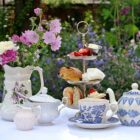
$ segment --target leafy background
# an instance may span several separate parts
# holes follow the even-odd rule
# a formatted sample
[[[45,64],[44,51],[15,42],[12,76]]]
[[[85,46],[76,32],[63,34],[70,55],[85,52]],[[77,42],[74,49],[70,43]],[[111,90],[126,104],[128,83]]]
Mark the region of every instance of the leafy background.
[[[43,8],[45,18],[51,18],[55,17],[55,9],[60,9],[59,18],[63,17],[61,20],[63,28],[61,33],[62,39],[62,44],[61,48],[58,52],[54,53],[49,53],[44,50],[43,54],[39,63],[39,66],[43,68],[44,72],[44,80],[45,84],[49,89],[49,93],[56,98],[61,99],[63,90],[66,86],[71,86],[57,76],[60,67],[65,66],[73,66],[77,67],[82,70],[82,61],[73,61],[69,59],[66,55],[72,51],[77,50],[82,47],[81,36],[77,32],[76,28],[76,24],[81,20],[86,20],[89,24],[89,32],[86,37],[86,41],[91,43],[95,43],[101,45],[102,49],[100,50],[100,54],[97,60],[88,62],[88,67],[97,67],[103,71],[106,75],[105,79],[99,85],[95,86],[100,92],[104,92],[110,86],[115,92],[117,99],[121,96],[124,91],[131,90],[131,83],[135,82],[140,83],[140,75],[139,58],[140,54],[139,43],[139,39],[135,37],[140,27],[140,21],[139,17],[140,13],[139,8],[140,4],[140,0],[119,0],[115,1],[113,0],[109,0],[110,4],[98,4],[100,5],[93,4],[95,8],[94,11],[88,9],[91,9],[89,5],[72,5],[67,1],[64,5],[64,1],[57,1],[58,3],[53,2],[49,5],[42,4],[38,5]],[[17,15],[10,15],[11,11],[15,11],[15,6],[16,5],[12,4],[3,9],[3,6],[0,10],[0,34],[0,40],[7,40],[10,35],[14,33],[20,33],[23,29],[31,27],[25,26],[24,21],[28,16],[34,14],[32,13],[34,6],[32,0],[27,0],[25,4],[22,12]],[[37,92],[40,86],[38,73],[34,72],[31,77],[32,83],[33,95]],[[67,10],[75,6],[80,12],[80,8],[87,7],[80,15],[72,14],[72,16],[61,13],[61,9]],[[3,90],[3,78],[4,73],[1,67],[0,76],[0,85],[1,97]],[[53,15],[48,13],[52,6],[54,6],[53,11]],[[72,9],[69,13],[73,13]]]

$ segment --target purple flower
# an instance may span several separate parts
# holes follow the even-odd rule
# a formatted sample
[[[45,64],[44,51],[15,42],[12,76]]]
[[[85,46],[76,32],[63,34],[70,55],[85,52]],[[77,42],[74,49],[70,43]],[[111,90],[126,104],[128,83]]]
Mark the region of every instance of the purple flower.
[[[43,28],[40,24],[38,27],[38,31],[42,32],[43,31],[45,30]]]
[[[51,43],[51,49],[52,51],[56,51],[59,50],[60,46],[61,48],[61,37],[60,36],[56,36],[58,37],[54,40],[55,41]]]
[[[24,35],[20,36],[20,39],[21,43],[22,43],[29,46],[32,44],[30,43],[29,43],[25,35],[23,34]]]
[[[16,51],[12,50],[7,50],[6,52],[1,55],[0,56],[1,59],[0,64],[3,65],[9,63],[7,62],[11,62],[16,60],[16,55],[17,55]]]
[[[46,61],[47,64],[50,64],[51,60],[50,58],[47,58]]]
[[[81,48],[83,48],[83,44],[80,42],[79,44],[78,42],[78,46],[79,50]]]
[[[39,36],[35,31],[31,30],[26,30],[28,31],[25,31],[24,35],[25,35],[28,41],[29,42],[33,44],[33,43],[37,43],[39,40]]]
[[[58,59],[57,62],[58,65],[62,65],[64,62],[64,60],[62,59]]]
[[[33,12],[37,15],[35,16],[40,16],[42,12],[42,9],[38,8],[37,8],[33,10],[35,11]]]
[[[60,33],[61,29],[62,29],[61,24],[59,19],[54,19],[56,20],[52,20],[50,23],[50,31],[54,33]]]
[[[20,37],[18,35],[14,34],[11,38],[14,43],[19,42],[20,42]]]
[[[127,15],[131,9],[131,8],[132,7],[128,6],[126,7],[125,7],[120,10],[120,14],[123,15]]]
[[[31,30],[29,30],[25,31],[22,35],[21,37],[20,35],[20,41],[24,44],[29,46],[33,44],[38,42],[39,40],[39,36],[36,32]]]
[[[43,37],[44,41],[46,44],[50,44],[56,40],[56,37],[54,33],[50,31],[48,31],[44,33]]]

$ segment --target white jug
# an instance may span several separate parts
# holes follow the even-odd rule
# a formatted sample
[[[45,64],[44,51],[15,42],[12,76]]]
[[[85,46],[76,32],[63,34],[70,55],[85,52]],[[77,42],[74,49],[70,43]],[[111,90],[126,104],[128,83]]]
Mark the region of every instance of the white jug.
[[[41,83],[41,87],[40,91],[44,86],[43,76],[42,69],[40,67],[26,66],[25,68],[19,67],[11,67],[7,65],[5,65],[4,68],[5,73],[4,76],[5,77],[4,84],[4,95],[5,95],[1,108],[1,115],[2,119],[10,121],[13,121],[13,119],[17,110],[17,104],[23,104],[24,102],[24,98],[22,97],[15,93],[18,93],[22,94],[27,97],[33,96],[32,95],[31,82],[30,78],[32,73],[34,70],[39,72]]]

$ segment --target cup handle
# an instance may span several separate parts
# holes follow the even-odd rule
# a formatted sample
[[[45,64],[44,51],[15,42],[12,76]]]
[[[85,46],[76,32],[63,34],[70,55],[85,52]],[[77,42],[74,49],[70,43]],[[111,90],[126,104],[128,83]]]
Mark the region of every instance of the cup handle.
[[[41,87],[39,91],[39,93],[44,86],[43,73],[43,72],[42,68],[41,68],[37,66],[38,67],[34,67],[33,70],[34,71],[38,71],[40,78],[41,83]]]
[[[116,113],[118,109],[118,105],[117,102],[112,102],[114,103],[110,103],[110,109],[107,111],[106,116],[106,120],[107,120],[113,116],[114,114],[115,116],[115,112]]]

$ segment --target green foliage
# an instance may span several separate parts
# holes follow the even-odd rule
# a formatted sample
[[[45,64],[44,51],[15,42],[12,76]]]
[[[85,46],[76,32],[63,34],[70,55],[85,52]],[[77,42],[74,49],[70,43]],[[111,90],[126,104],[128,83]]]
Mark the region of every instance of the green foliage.
[[[128,24],[124,26],[124,29],[126,33],[127,33],[129,37],[131,37],[139,31],[138,27],[134,24]]]
[[[30,15],[30,13],[33,8],[33,6],[34,0],[29,0],[25,1],[25,7],[24,5],[23,10],[22,8],[20,13],[17,13],[16,22],[15,20],[14,27],[14,32],[19,34],[21,30],[22,30],[25,23],[29,21],[27,21],[27,17],[31,16]]]
[[[136,82],[134,76],[135,70],[132,65],[128,58],[124,55],[122,54],[118,54],[116,58],[112,59],[108,62],[104,68],[104,71],[106,75],[105,79],[102,81],[101,86],[105,92],[106,89],[105,88],[111,87],[115,92],[117,99],[119,99],[123,92],[131,90],[131,84],[134,82]]]
[[[115,36],[114,32],[107,32],[105,33],[106,41],[109,42],[109,45],[112,46],[116,45],[117,39],[116,34]]]
[[[135,51],[136,56],[140,57],[140,47],[138,46]]]
[[[47,4],[55,7],[58,6],[62,5],[69,4],[82,3],[84,1],[82,0],[42,0],[42,2],[47,3]]]

